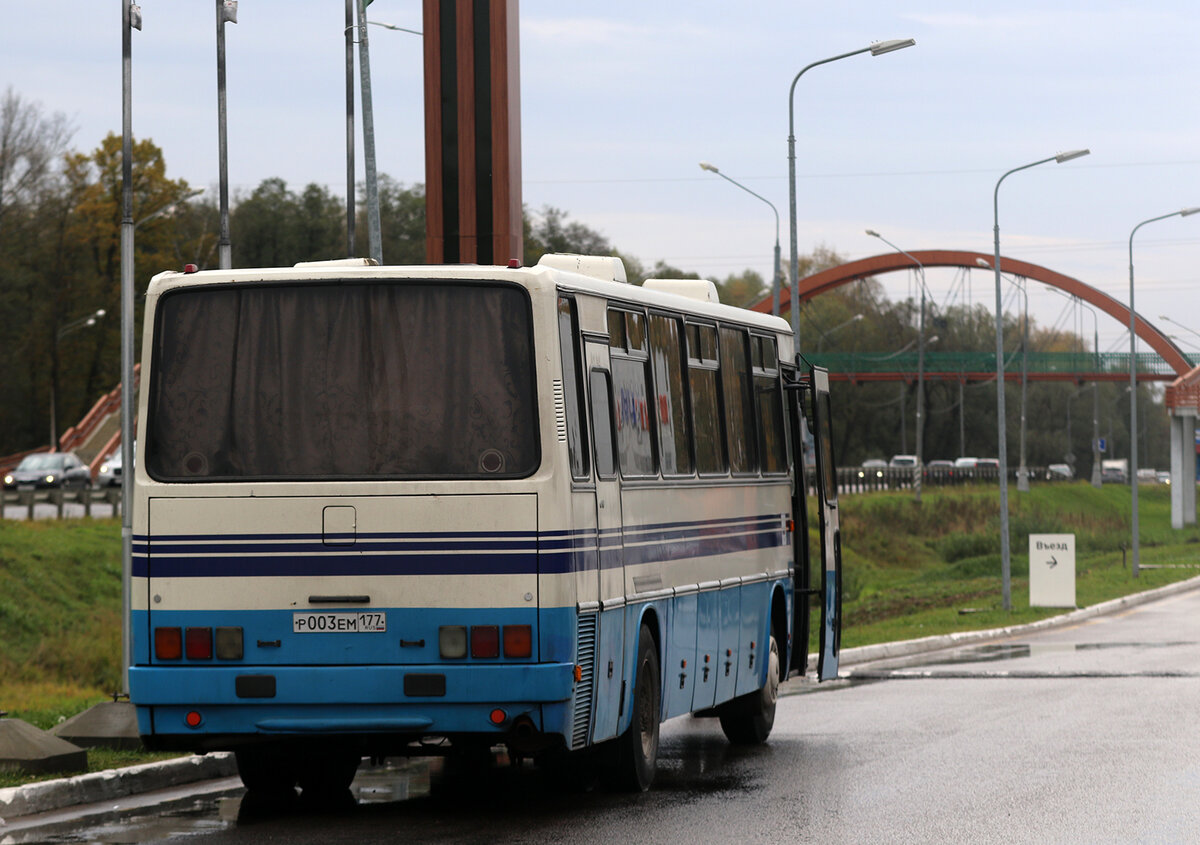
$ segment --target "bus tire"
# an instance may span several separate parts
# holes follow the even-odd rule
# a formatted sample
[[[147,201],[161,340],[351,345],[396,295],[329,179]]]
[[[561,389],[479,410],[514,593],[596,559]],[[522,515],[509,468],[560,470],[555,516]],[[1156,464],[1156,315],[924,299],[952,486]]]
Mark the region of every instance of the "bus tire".
[[[661,706],[661,691],[659,662],[656,647],[649,627],[643,623],[640,630],[631,709],[631,721],[628,729],[616,740],[612,763],[606,779],[612,788],[630,792],[643,792],[649,788],[656,774]]]
[[[297,783],[297,773],[293,756],[276,747],[261,746],[237,750],[235,754],[239,775],[247,791],[263,798],[295,797],[295,787]]]
[[[307,801],[334,801],[348,796],[350,787],[361,761],[361,755],[348,751],[317,753],[306,757],[297,768],[297,778],[301,791],[301,797]]]
[[[717,709],[722,729],[729,741],[737,745],[756,745],[765,742],[773,728],[780,680],[780,654],[775,636],[771,635],[769,641],[769,655],[766,681],[761,689],[736,698]]]

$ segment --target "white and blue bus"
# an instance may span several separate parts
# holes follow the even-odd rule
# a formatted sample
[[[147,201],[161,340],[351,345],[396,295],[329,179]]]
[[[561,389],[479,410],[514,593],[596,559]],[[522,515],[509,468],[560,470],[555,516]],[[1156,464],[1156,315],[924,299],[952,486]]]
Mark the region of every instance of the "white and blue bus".
[[[822,614],[819,676],[836,677],[840,610],[840,551],[825,371],[798,372],[789,325],[779,318],[721,305],[708,281],[655,280],[631,286],[618,258],[547,254],[535,267],[379,266],[364,260],[304,263],[291,268],[161,273],[148,285],[134,499],[130,689],[144,743],[150,749],[235,750],[242,779],[252,792],[345,791],[361,758],[439,753],[481,756],[500,744],[519,756],[584,762],[624,788],[646,789],[654,777],[660,721],[687,713],[717,716],[731,742],[762,743],[772,728],[779,683],[807,665],[810,603]],[[794,460],[805,416],[818,444],[815,476]],[[809,562],[806,498],[818,496],[820,548]]]

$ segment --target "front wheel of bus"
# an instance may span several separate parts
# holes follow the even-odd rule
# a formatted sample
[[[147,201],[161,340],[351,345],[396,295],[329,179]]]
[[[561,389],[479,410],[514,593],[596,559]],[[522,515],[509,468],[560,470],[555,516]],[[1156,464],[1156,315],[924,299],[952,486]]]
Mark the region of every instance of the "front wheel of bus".
[[[647,791],[653,780],[656,770],[659,738],[660,700],[661,695],[659,662],[652,634],[648,626],[642,625],[640,632],[630,727],[616,741],[615,754],[609,780],[612,787],[633,792]]]
[[[740,745],[751,745],[760,744],[766,740],[772,729],[775,715],[780,679],[780,656],[776,638],[772,635],[769,642],[769,657],[766,681],[761,689],[734,699],[719,709],[720,726],[730,742]]]

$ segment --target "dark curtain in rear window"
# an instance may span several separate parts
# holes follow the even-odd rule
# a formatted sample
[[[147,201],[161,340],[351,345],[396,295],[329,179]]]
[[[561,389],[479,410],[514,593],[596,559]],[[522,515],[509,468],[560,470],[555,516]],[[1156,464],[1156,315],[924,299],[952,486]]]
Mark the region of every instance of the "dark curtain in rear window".
[[[528,475],[539,460],[529,302],[525,292],[512,286],[404,284],[277,286],[199,289],[165,295],[160,302],[156,329],[149,416],[148,471],[159,479],[351,478],[448,478]]]

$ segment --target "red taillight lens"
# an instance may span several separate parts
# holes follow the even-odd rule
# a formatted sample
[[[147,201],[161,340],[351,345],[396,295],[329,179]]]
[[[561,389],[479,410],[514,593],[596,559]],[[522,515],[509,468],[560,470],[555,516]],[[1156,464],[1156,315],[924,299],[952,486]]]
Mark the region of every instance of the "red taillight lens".
[[[154,629],[155,656],[158,660],[177,660],[182,658],[182,629],[177,627],[163,627]]]
[[[187,658],[195,660],[212,659],[213,653],[213,637],[211,628],[201,627],[187,627],[185,634],[185,650]]]
[[[529,658],[532,654],[532,631],[530,625],[511,625],[503,627],[503,635],[504,657],[509,658]]]
[[[499,656],[499,626],[471,626],[471,655],[475,658],[495,658]]]

